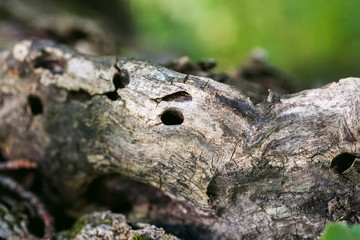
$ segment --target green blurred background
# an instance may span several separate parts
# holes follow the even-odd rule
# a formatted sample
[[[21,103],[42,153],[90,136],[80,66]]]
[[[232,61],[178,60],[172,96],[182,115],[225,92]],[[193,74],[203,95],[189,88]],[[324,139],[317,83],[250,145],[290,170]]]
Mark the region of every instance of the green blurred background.
[[[255,47],[266,49],[269,63],[286,72],[305,87],[313,87],[345,77],[360,76],[360,69],[357,65],[360,61],[360,1],[354,0],[209,0],[79,0],[0,0],[0,46],[9,47],[4,42],[11,38],[14,42],[31,37],[50,38],[80,49],[87,45],[95,46],[88,52],[100,55],[108,54],[112,55],[116,54],[134,56],[152,61],[160,62],[186,55],[194,61],[213,57],[218,63],[217,72],[226,71],[230,73],[241,66]]]
[[[359,51],[360,47],[360,1],[344,0],[297,0],[250,0],[225,1],[217,0],[131,0],[130,4],[136,30],[137,41],[148,51],[170,57],[188,55],[194,60],[205,58],[215,58],[218,62],[218,70],[231,71],[242,63],[255,47],[263,47],[267,52],[270,63],[285,71],[294,77],[304,85],[309,87],[351,76],[360,76],[360,69],[357,65],[360,61]]]

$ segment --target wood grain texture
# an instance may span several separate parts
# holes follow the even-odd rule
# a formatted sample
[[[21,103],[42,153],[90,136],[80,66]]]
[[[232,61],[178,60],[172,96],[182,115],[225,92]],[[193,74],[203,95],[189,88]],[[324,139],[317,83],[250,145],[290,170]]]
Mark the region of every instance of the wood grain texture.
[[[60,198],[69,203],[80,198],[89,183],[96,177],[105,173],[116,173],[159,188],[174,200],[186,203],[190,210],[199,214],[190,215],[188,220],[206,231],[198,235],[198,239],[290,239],[317,238],[328,221],[344,221],[356,224],[359,220],[359,176],[360,168],[357,163],[343,174],[336,174],[352,166],[355,158],[360,156],[358,140],[360,136],[360,79],[348,78],[319,88],[281,96],[271,91],[266,101],[255,105],[243,94],[231,87],[204,77],[189,76],[140,60],[118,57],[95,57],[79,54],[68,48],[48,41],[28,42],[19,42],[12,50],[0,52],[0,148],[18,149],[12,152],[12,158],[26,158],[37,162],[43,172],[58,189]],[[350,159],[343,154],[333,163],[333,159],[341,153],[348,153]]]

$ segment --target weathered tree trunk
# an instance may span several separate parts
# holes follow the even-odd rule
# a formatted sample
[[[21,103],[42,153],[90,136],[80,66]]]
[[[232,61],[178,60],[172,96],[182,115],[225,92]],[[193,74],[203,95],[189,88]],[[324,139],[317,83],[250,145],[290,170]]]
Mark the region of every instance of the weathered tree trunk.
[[[360,154],[358,142],[360,135],[360,79],[348,78],[321,88],[283,96],[270,93],[266,101],[254,106],[246,96],[231,87],[203,77],[187,76],[150,63],[133,59],[110,57],[92,57],[79,54],[63,46],[44,41],[36,42],[23,41],[10,50],[2,52],[0,58],[0,149],[11,149],[10,158],[29,158],[38,163],[42,172],[57,189],[58,198],[75,208],[79,200],[90,182],[98,176],[107,173],[118,173],[129,178],[157,187],[174,200],[187,207],[183,209],[186,223],[193,226],[193,238],[202,239],[297,239],[318,237],[327,222],[342,220],[353,224],[359,220],[359,176],[360,168],[356,165],[344,174],[338,174],[349,168]]]

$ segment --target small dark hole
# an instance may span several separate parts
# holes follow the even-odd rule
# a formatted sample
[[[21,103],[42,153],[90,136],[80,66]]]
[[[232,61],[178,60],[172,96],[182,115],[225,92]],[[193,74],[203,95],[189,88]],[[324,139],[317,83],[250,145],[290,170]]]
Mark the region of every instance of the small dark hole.
[[[114,74],[113,79],[113,83],[116,89],[123,88],[130,83],[130,78],[128,72],[125,70],[121,70],[121,71]]]
[[[342,153],[338,155],[332,160],[331,165],[330,167],[333,172],[337,174],[341,174],[352,166],[355,160],[356,156],[353,155],[348,153]]]
[[[43,105],[41,99],[37,96],[33,95],[29,95],[28,97],[28,101],[32,114],[35,115],[43,113]]]
[[[168,125],[178,125],[182,124],[184,120],[184,116],[183,115],[179,110],[173,109],[169,109],[165,111],[164,111],[161,116],[161,120],[163,124]]]
[[[65,67],[65,62],[60,60],[48,58],[44,57],[46,58],[40,58],[36,60],[34,67],[37,68],[42,68],[50,70],[51,73],[54,74],[63,74]]]
[[[115,101],[121,98],[116,91],[112,92],[108,92],[104,94],[110,99],[110,100]]]

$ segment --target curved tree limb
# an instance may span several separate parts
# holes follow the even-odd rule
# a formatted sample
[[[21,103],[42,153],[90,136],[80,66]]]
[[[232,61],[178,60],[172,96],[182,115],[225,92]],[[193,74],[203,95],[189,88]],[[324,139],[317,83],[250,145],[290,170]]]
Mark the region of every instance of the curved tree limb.
[[[264,239],[269,238],[278,239],[313,238],[318,237],[326,222],[342,220],[352,223],[358,222],[359,181],[357,164],[345,174],[338,175],[349,168],[359,155],[360,80],[355,78],[344,79],[320,88],[282,96],[271,92],[265,102],[255,105],[244,95],[231,87],[203,77],[187,76],[150,63],[133,59],[113,57],[93,57],[79,54],[63,46],[45,41],[33,42],[26,41],[16,44],[13,49],[1,53],[0,62],[1,125],[0,132],[1,147],[18,149],[11,158],[27,158],[37,162],[44,173],[58,188],[64,201],[72,202],[84,192],[88,183],[103,173],[119,173],[132,179],[155,186],[177,201],[186,202],[191,210],[198,214],[196,219],[190,219],[195,225],[208,230],[209,234],[204,233],[198,238],[229,239]]]

